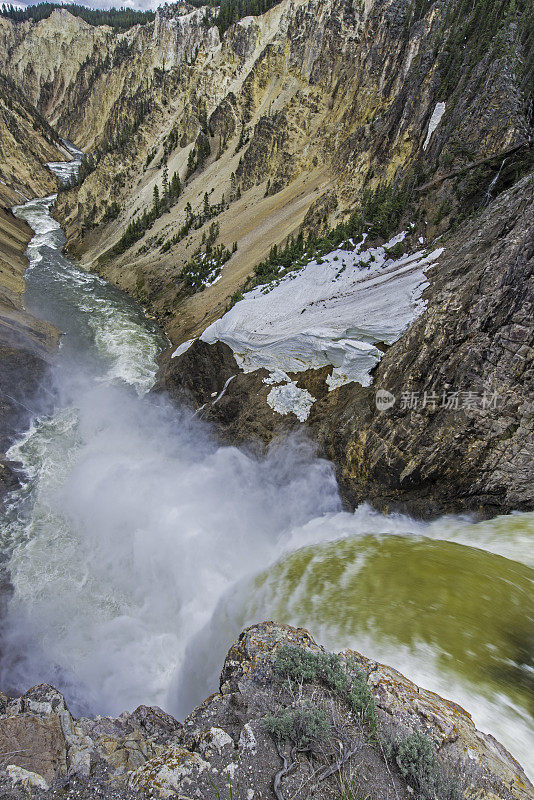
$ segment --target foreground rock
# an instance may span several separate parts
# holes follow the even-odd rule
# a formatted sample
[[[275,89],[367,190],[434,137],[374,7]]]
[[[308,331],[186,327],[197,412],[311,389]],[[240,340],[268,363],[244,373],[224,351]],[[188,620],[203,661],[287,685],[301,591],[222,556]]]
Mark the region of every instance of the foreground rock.
[[[367,389],[353,382],[329,392],[325,381],[332,368],[303,372],[289,376],[316,399],[304,425],[293,413],[283,416],[268,406],[267,397],[272,387],[264,370],[243,374],[226,344],[196,342],[182,355],[164,360],[157,388],[168,392],[175,401],[190,403],[217,426],[226,441],[266,443],[289,430],[304,430],[318,442],[321,453],[335,462],[343,494],[351,506],[367,500],[382,509],[400,508],[422,516],[469,510],[488,515],[534,508],[531,476],[534,470],[533,404],[534,304],[534,175],[530,175],[502,194],[489,207],[439,243],[445,249],[437,264],[426,271],[431,286],[423,293],[428,308],[386,352],[373,374],[373,385]],[[378,388],[391,393],[396,402],[386,410],[378,409],[375,401]]]
[[[534,790],[518,764],[496,740],[477,731],[469,714],[460,707],[414,685],[396,671],[350,651],[329,658],[305,630],[268,622],[246,629],[230,649],[221,674],[220,690],[192,712],[182,725],[160,709],[143,707],[115,718],[73,719],[61,694],[48,685],[37,686],[15,700],[0,695],[0,745],[3,755],[0,783],[1,798],[45,797],[112,798],[170,797],[209,798],[340,797],[344,788],[371,800],[404,799],[422,795],[414,765],[407,770],[401,754],[403,742],[420,742],[427,748],[426,763],[441,777],[435,787],[436,798],[470,797],[527,800]],[[297,725],[278,736],[269,732],[267,719],[295,722],[304,713],[319,722],[319,730]],[[359,687],[356,702],[348,703],[347,687]],[[296,680],[295,664],[306,663],[308,672]]]

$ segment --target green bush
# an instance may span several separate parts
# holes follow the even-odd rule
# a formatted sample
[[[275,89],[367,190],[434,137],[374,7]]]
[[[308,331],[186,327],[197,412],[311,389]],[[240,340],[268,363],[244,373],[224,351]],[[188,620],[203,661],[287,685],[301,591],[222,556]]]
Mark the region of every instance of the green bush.
[[[274,671],[279,677],[292,679],[301,682],[310,682],[314,680],[321,680],[330,688],[339,693],[349,691],[349,681],[341,666],[339,659],[334,653],[316,653],[291,645],[284,645],[276,655],[274,663]]]
[[[342,698],[357,715],[375,731],[377,724],[375,702],[366,680],[365,676],[361,670],[357,669],[351,681],[344,670],[338,656],[332,653],[314,653],[293,645],[284,645],[277,652],[273,666],[274,672],[279,678],[305,682],[320,681]]]
[[[244,299],[243,295],[240,291],[236,291],[230,298],[229,303],[227,307],[227,311],[231,309],[236,303]]]
[[[279,742],[290,742],[302,749],[309,749],[312,745],[325,739],[329,734],[330,728],[324,711],[315,707],[309,702],[296,709],[285,709],[276,715],[268,714],[263,721],[264,728],[269,733]]]
[[[389,248],[385,248],[386,257],[394,259],[399,259],[404,253],[404,247],[402,243],[403,242],[399,242],[393,246]]]
[[[415,732],[402,739],[397,740],[393,748],[396,763],[401,774],[407,783],[414,791],[416,800],[461,800],[463,794],[457,781],[449,777],[444,771],[441,763],[436,755],[433,743],[429,737],[419,732]]]
[[[363,721],[369,725],[373,732],[376,732],[377,726],[377,721],[375,701],[364,675],[358,671],[354,680],[349,693],[348,700],[351,709],[360,716]]]

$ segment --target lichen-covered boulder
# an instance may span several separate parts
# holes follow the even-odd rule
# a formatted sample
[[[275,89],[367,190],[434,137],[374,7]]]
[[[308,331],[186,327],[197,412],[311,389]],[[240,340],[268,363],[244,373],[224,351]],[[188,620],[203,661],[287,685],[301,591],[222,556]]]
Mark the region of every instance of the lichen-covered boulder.
[[[119,716],[73,719],[60,692],[43,684],[12,701],[0,694],[0,736],[4,736],[4,750],[12,749],[0,769],[0,796],[16,800],[29,797],[42,800],[54,795],[81,800],[140,800],[149,797],[219,800],[223,797],[258,798],[337,800],[344,791],[373,800],[409,800],[425,791],[437,800],[532,800],[534,790],[519,764],[494,738],[479,732],[465,709],[413,684],[396,670],[368,659],[356,652],[327,653],[306,630],[266,621],[245,629],[229,650],[222,670],[219,691],[206,699],[181,724],[161,709],[143,706]]]

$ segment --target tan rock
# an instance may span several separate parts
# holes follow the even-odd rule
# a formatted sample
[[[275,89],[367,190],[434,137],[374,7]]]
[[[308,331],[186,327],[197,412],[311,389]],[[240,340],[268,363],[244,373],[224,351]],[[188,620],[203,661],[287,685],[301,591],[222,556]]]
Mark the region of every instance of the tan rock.
[[[56,777],[67,773],[66,745],[58,716],[39,717],[29,714],[22,714],[14,717],[0,718],[0,752],[6,765],[14,765],[42,776],[48,783]]]
[[[196,754],[182,747],[172,749],[148,761],[141,767],[133,772],[128,779],[128,785],[135,789],[149,789],[157,791],[163,798],[172,797],[180,788],[181,782],[185,780],[191,782],[201,773],[209,768],[209,763]]]
[[[33,788],[47,790],[49,787],[47,783],[42,776],[34,772],[12,765],[8,765],[6,768],[6,772],[11,780],[16,785],[20,785],[24,788],[29,789]]]

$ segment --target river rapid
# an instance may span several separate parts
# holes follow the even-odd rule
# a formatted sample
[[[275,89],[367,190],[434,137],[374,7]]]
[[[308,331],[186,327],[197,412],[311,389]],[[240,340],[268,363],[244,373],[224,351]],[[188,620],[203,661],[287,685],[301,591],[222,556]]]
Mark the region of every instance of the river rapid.
[[[134,301],[98,277],[84,271],[62,254],[64,235],[50,213],[54,196],[29,202],[14,211],[36,231],[28,249],[26,306],[64,332],[39,414],[7,455],[23,464],[28,481],[10,497],[1,543],[13,589],[2,625],[0,676],[3,690],[22,691],[39,682],[49,682],[64,692],[74,713],[116,714],[142,703],[159,705],[181,718],[214,689],[226,650],[243,626],[266,619],[306,626],[321,643],[334,650],[351,647],[397,668],[413,680],[465,705],[480,728],[495,735],[534,777],[533,641],[534,514],[518,514],[478,523],[464,517],[446,517],[426,524],[401,515],[383,516],[364,504],[353,513],[343,512],[331,465],[316,458],[306,442],[289,440],[259,460],[234,447],[219,447],[204,422],[149,393],[157,372],[157,356],[166,345],[165,338]],[[76,170],[76,162],[51,166],[65,181]]]

